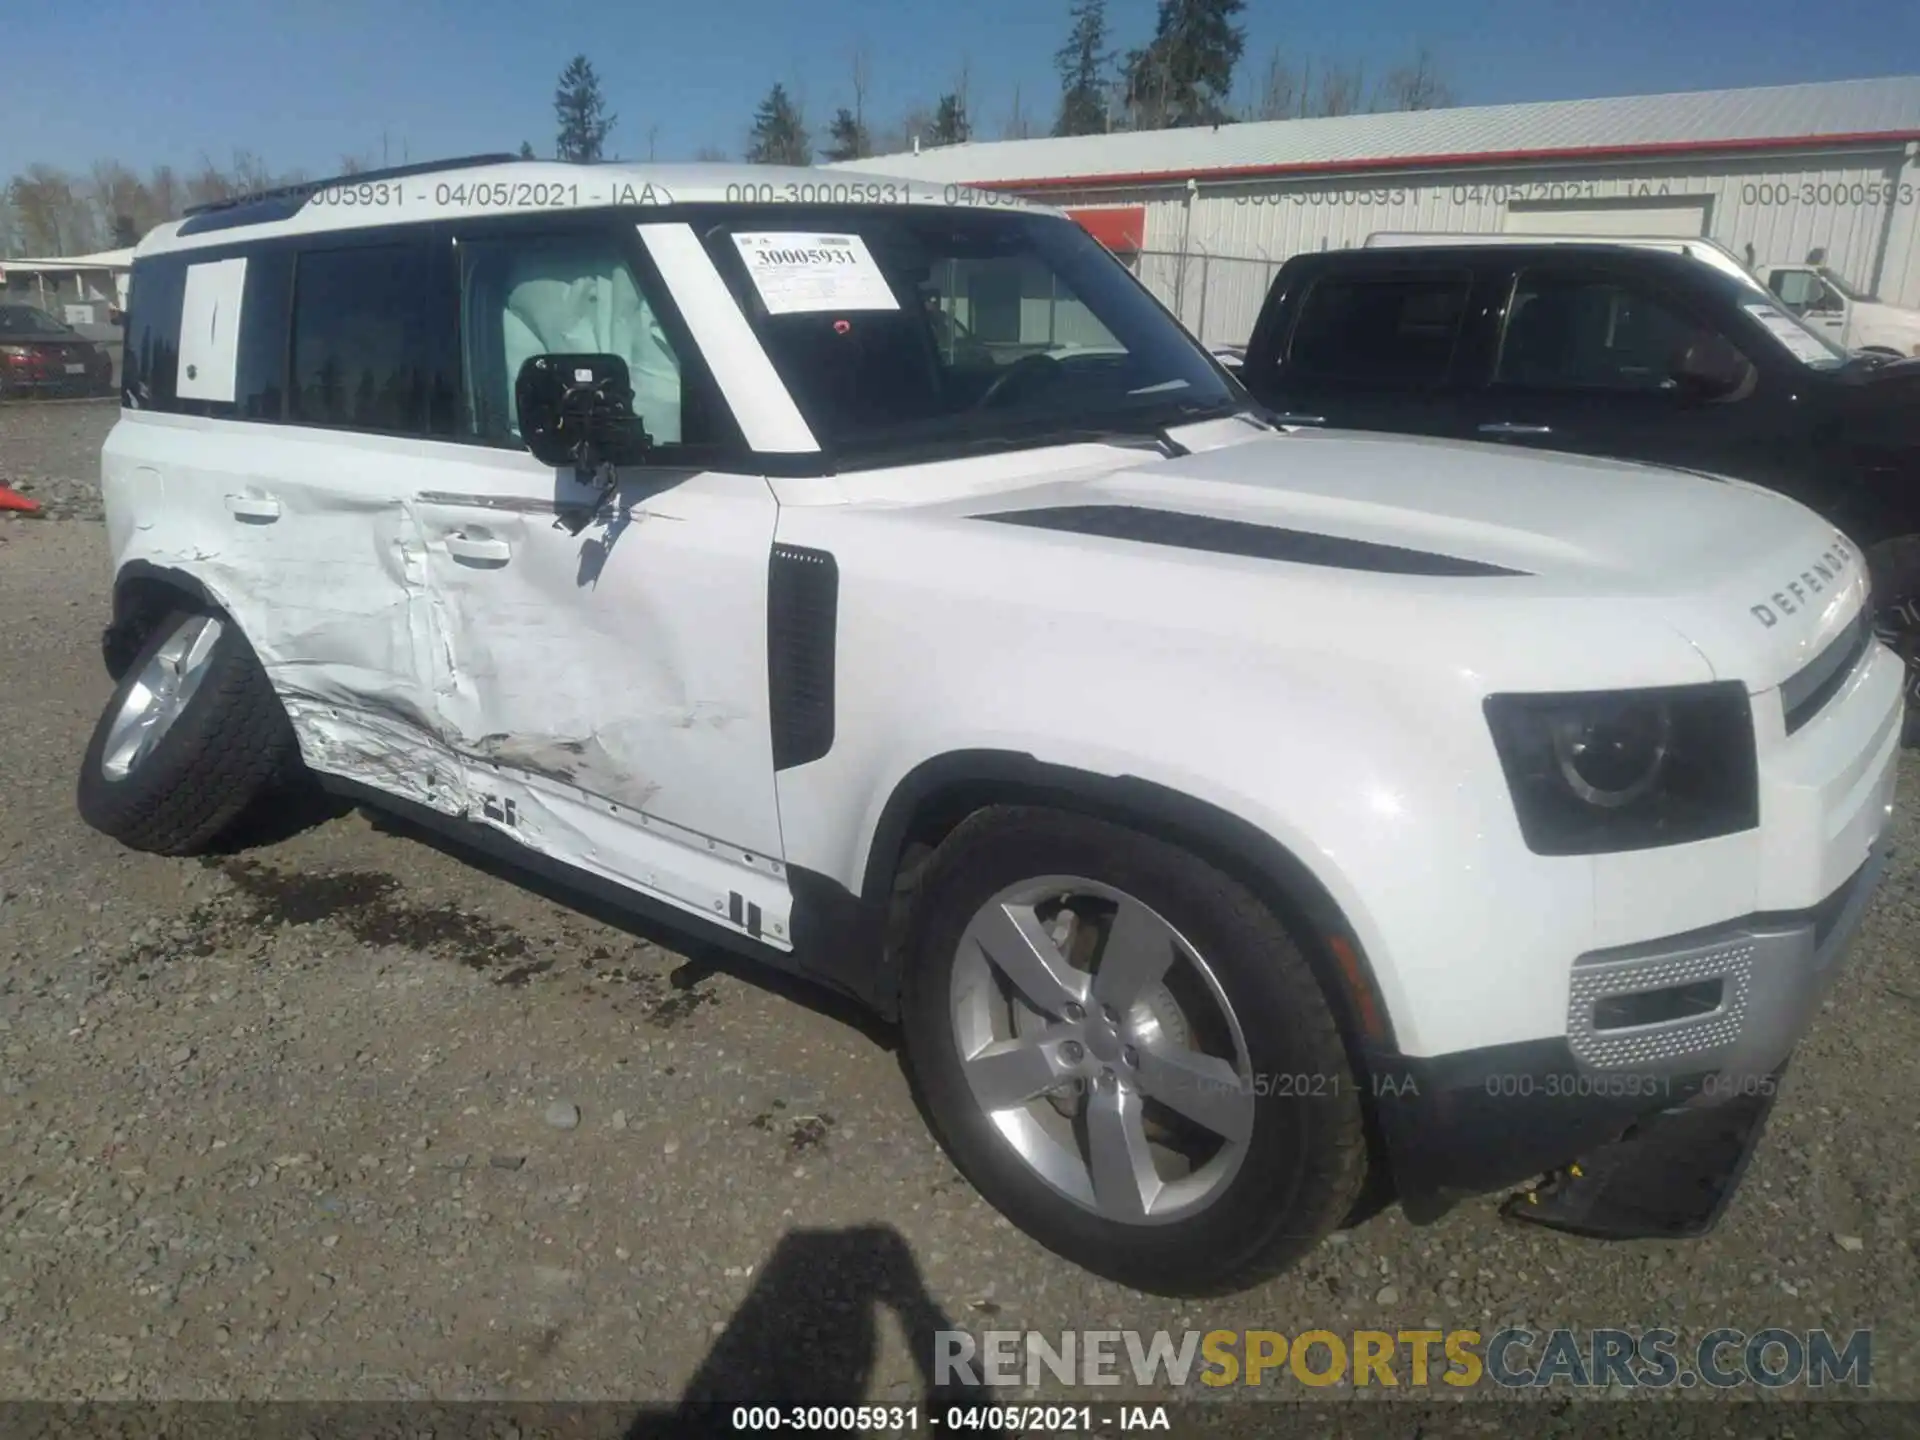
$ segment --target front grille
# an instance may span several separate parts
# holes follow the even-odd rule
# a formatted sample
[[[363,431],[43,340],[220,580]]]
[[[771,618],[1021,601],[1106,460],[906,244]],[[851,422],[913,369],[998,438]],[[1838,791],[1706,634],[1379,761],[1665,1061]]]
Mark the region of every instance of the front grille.
[[[1863,606],[1846,628],[1811,661],[1781,686],[1786,733],[1792,734],[1809,723],[1843,686],[1873,641],[1870,610]]]

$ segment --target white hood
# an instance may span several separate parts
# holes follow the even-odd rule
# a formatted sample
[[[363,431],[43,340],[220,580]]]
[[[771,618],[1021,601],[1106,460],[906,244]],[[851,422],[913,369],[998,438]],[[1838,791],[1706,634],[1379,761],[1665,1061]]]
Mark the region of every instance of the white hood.
[[[1135,464],[1090,480],[1065,481],[995,497],[994,510],[1105,505],[1163,509],[1396,547],[1522,572],[1500,580],[1498,595],[1652,601],[1723,676],[1744,678],[1754,690],[1770,688],[1794,673],[1845,627],[1866,598],[1865,566],[1852,544],[1799,503],[1744,482],[1638,464],[1477,444],[1318,430],[1258,439],[1173,459]],[[1485,578],[1429,581],[1491,596]]]
[[[1847,343],[1854,349],[1873,347],[1894,350],[1904,356],[1920,355],[1920,311],[1878,302],[1863,301],[1853,303]]]

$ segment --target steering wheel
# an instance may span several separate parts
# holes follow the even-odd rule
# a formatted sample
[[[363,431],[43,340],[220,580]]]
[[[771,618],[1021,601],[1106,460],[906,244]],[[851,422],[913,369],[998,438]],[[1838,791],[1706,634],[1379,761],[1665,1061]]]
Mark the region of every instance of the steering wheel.
[[[993,379],[975,402],[973,409],[983,409],[991,407],[1008,391],[1018,385],[1025,384],[1037,375],[1057,376],[1061,368],[1059,361],[1046,353],[1034,353],[1022,357],[1007,367]]]

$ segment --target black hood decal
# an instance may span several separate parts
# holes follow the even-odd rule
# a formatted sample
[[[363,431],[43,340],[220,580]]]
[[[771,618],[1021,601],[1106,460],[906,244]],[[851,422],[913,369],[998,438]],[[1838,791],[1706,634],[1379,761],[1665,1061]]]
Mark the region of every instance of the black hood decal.
[[[1522,576],[1528,573],[1487,563],[1385,544],[1173,511],[1126,505],[1082,505],[987,513],[973,518],[1156,545],[1351,570],[1410,575],[1454,577]]]

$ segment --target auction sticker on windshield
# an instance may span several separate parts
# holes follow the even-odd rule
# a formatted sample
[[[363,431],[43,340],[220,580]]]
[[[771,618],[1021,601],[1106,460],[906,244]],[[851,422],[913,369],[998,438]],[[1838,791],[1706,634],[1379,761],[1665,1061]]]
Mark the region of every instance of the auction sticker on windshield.
[[[1748,302],[1742,307],[1763,325],[1799,359],[1811,363],[1831,362],[1836,359],[1835,352],[1806,330],[1788,314],[1765,302]]]
[[[732,236],[769,314],[857,310],[898,310],[899,303],[860,235],[789,232],[756,232]]]

